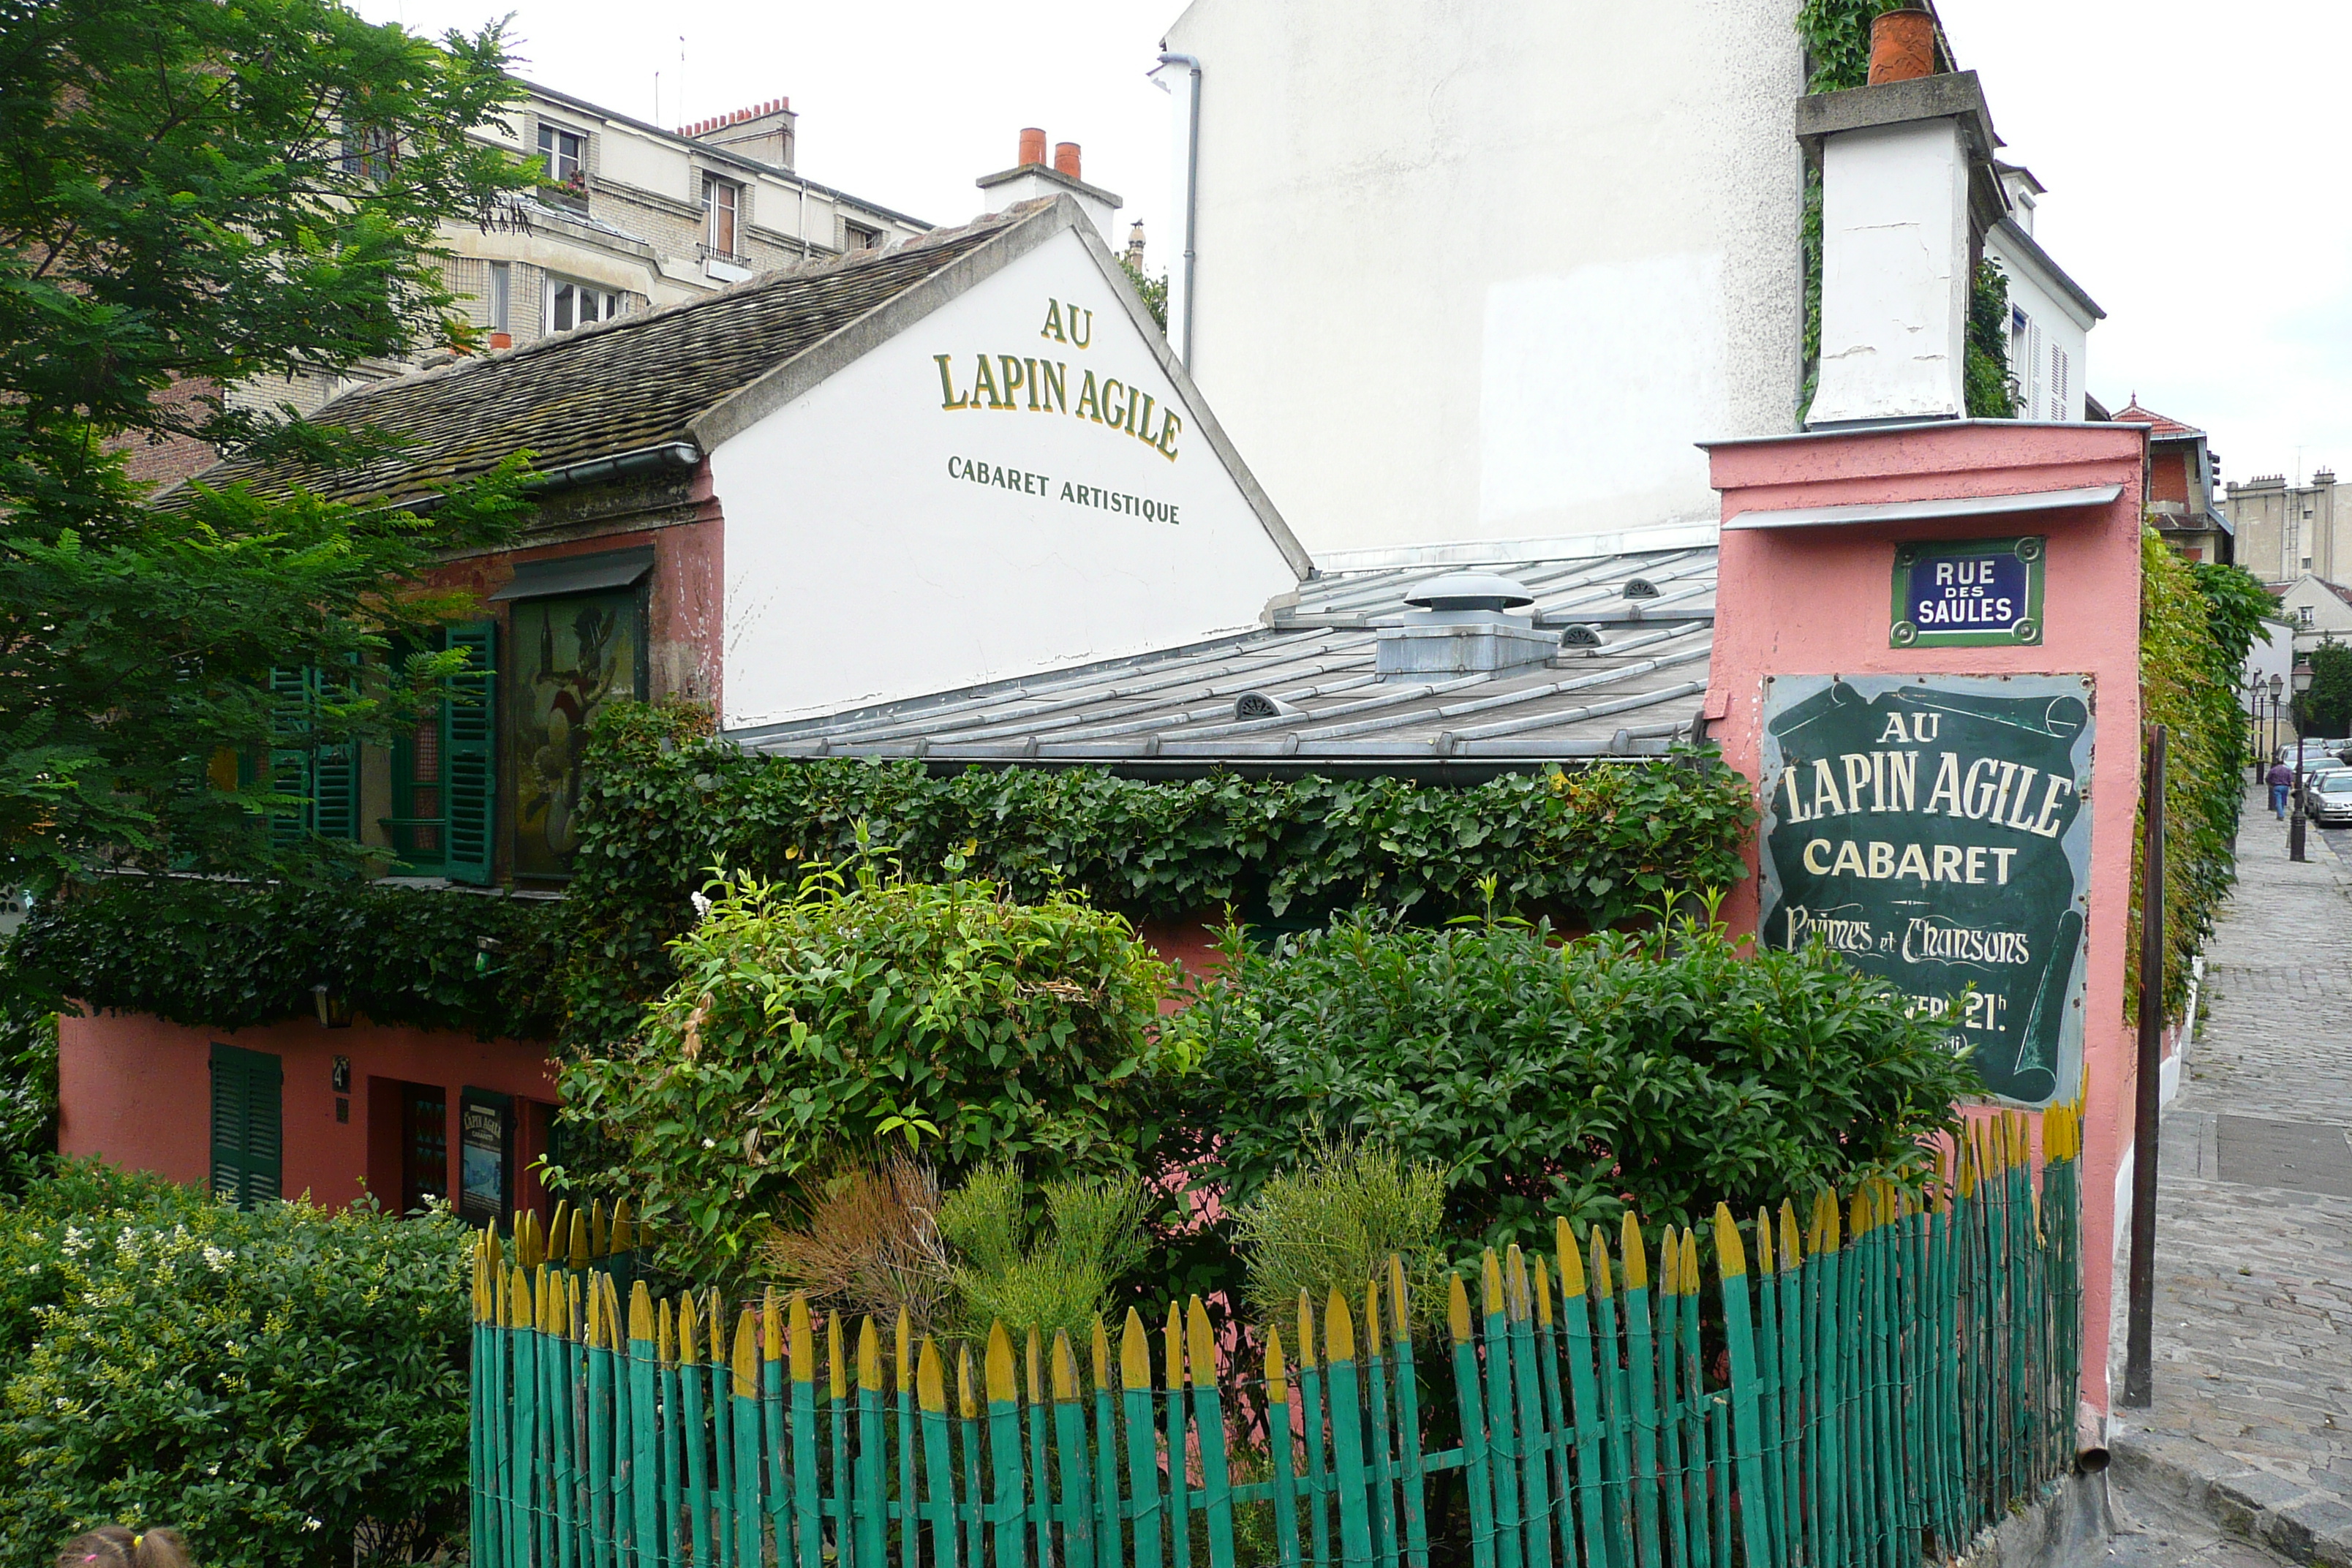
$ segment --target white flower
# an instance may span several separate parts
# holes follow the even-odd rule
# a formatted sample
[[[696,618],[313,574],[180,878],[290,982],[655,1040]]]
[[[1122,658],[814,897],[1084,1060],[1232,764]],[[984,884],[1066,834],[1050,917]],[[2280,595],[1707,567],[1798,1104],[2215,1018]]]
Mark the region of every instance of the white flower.
[[[706,1150],[714,1149],[716,1145],[714,1138],[706,1137],[703,1141],[703,1145]]]
[[[305,1521],[304,1528],[309,1531],[317,1531],[322,1528],[322,1521],[315,1517],[307,1517]]]
[[[711,900],[701,892],[692,892],[689,898],[698,918],[708,918],[713,906]]]

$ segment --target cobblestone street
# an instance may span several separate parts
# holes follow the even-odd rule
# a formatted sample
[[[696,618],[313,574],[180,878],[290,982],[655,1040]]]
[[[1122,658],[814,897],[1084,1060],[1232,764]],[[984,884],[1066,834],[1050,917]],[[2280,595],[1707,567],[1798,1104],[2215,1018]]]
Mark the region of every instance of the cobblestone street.
[[[2121,1512],[2153,1519],[2187,1511],[2256,1538],[2292,1560],[2352,1565],[2352,868],[2314,830],[2306,865],[2286,860],[2284,827],[2251,794],[2241,836],[2238,887],[2209,948],[2201,1032],[2187,1052],[2181,1092],[2165,1115],[2160,1162],[2153,1409],[2119,1412],[2114,1448]],[[2189,1530],[2170,1557],[2152,1536],[2118,1538],[2116,1562],[2226,1562],[2240,1549]],[[2115,1386],[2120,1390],[2125,1299],[2116,1296]]]

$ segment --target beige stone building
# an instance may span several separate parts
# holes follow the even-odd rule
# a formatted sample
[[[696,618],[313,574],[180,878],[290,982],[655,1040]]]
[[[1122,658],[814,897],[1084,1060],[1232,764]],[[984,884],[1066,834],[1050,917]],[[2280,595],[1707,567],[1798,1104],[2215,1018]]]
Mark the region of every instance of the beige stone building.
[[[546,175],[536,190],[513,195],[474,222],[447,222],[440,228],[450,287],[494,353],[589,323],[692,300],[781,266],[890,245],[929,230],[930,224],[808,179],[795,169],[796,116],[782,98],[671,131],[654,126],[543,86],[520,81],[503,128],[485,128],[484,140],[522,159],[541,158]],[[272,410],[286,404],[307,415],[343,390],[453,359],[446,347],[423,344],[409,359],[365,363],[348,371],[262,379],[229,390],[230,405]],[[131,462],[135,476],[163,485],[200,472],[215,459],[211,448],[191,439],[138,448]]]
[[[2329,583],[2352,582],[2352,508],[2345,504],[2334,472],[2323,467],[2305,483],[2289,483],[2283,475],[2258,476],[2249,481],[2226,484],[2223,508],[2235,528],[2239,564],[2275,588],[2309,574]]]

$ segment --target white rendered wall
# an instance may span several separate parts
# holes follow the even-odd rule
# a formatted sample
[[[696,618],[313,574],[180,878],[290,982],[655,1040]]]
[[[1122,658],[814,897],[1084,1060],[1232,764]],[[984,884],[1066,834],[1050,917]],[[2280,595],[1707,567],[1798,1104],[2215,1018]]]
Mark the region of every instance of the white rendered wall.
[[[1706,0],[1665,6],[1458,0],[1194,0],[1166,41],[1202,60],[1197,292],[1191,369],[1245,459],[1310,552],[1448,542],[1584,536],[1717,517],[1699,440],[1790,430],[1800,378],[1801,158],[1790,124],[1803,71],[1790,5],[1760,0]]]
[[[1186,407],[1170,449],[1075,413],[1030,409],[1025,388],[1012,408],[946,407],[940,353],[957,396],[973,396],[975,356],[1045,357],[1067,365],[1066,405],[1077,405],[1087,373],[1150,396],[1152,426],[1176,394],[1075,233],[1064,231],[715,449],[709,461],[725,521],[725,728],[748,728],[1181,644],[1256,625],[1269,597],[1296,588],[1296,577]],[[1088,347],[1045,336],[1049,300],[1087,312]],[[1172,523],[1089,503],[1083,496],[1131,497],[1176,510]],[[1020,492],[965,477],[975,467],[1023,476]]]
[[[1826,139],[1823,155],[1823,266],[1820,376],[1809,424],[1961,415],[1965,409],[1965,333],[1969,289],[1968,164],[1958,121],[1946,118],[1842,132]]]
[[[2011,371],[2019,388],[2017,416],[2022,419],[2079,421],[2085,417],[2088,324],[2078,311],[2040,279],[2040,269],[2027,258],[2008,252],[1997,229],[1986,237],[1985,255],[2000,265],[2008,279],[2011,309],[2025,312],[2032,329],[2025,337],[2030,348],[2022,354],[2012,331]],[[2065,383],[2062,395],[2054,383],[2063,353]]]

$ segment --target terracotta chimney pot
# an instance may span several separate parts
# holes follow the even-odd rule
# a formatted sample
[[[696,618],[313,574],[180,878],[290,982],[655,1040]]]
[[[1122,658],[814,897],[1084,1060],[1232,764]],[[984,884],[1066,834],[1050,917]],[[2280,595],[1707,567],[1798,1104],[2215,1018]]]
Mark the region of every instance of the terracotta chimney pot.
[[[1055,150],[1054,166],[1057,172],[1074,180],[1081,178],[1081,150],[1079,144],[1072,142],[1056,143]]]
[[[1874,85],[1914,79],[1935,74],[1935,23],[1933,16],[1924,8],[1913,6],[1882,13],[1874,19],[1868,83]]]
[[[1043,129],[1032,127],[1021,130],[1019,133],[1019,149],[1018,166],[1042,164],[1045,162],[1046,134]]]

